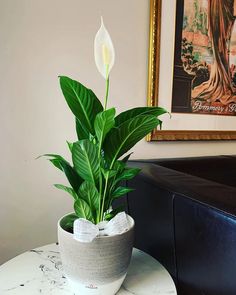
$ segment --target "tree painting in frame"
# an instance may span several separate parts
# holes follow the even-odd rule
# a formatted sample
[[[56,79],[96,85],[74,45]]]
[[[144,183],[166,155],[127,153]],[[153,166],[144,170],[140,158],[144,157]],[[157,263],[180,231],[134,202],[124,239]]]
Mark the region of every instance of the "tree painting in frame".
[[[236,11],[236,0],[177,0],[176,7],[176,17],[175,40],[173,84],[171,107],[171,113],[177,113],[198,115],[231,116],[236,116],[236,23],[235,19]],[[236,131],[232,130],[170,130],[166,131],[157,131],[150,135],[149,140],[195,140],[236,139]],[[157,8],[161,11],[161,0],[151,0],[151,15],[150,28],[155,22],[155,27],[159,34],[155,34],[153,29],[150,30],[149,85],[149,101],[153,96],[156,89],[155,97],[157,97],[158,85],[157,72],[151,72],[156,66],[156,71],[159,72],[159,54],[156,53],[155,60],[153,60],[152,44],[158,44],[158,37],[160,43],[160,19],[158,20]],[[150,73],[155,79],[154,87],[150,81]],[[154,101],[148,104],[157,105],[157,98],[154,103]],[[157,10],[154,14],[152,10]]]

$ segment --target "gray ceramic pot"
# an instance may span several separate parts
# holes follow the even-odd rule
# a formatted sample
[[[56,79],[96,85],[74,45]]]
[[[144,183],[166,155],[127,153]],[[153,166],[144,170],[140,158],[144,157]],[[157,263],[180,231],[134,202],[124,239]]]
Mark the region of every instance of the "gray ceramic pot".
[[[129,216],[132,226],[130,230],[120,235],[112,236],[103,236],[95,238],[91,243],[83,243],[78,241],[73,238],[73,234],[63,229],[63,219],[67,216],[63,216],[58,223],[58,240],[64,272],[73,291],[77,295],[115,295],[124,281],[131,258],[134,236],[134,220]]]

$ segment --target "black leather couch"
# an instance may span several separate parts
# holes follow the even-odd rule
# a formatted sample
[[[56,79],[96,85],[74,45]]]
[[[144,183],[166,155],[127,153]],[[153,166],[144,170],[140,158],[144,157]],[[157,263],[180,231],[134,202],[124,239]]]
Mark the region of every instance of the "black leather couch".
[[[135,161],[131,161],[129,165],[141,167],[143,171],[134,179],[127,182],[127,186],[134,187],[136,190],[128,195],[125,201],[129,213],[136,221],[136,237],[135,246],[145,251],[160,261],[167,269],[175,281],[179,295],[236,295],[236,156],[215,156],[213,157],[205,157],[170,159]]]

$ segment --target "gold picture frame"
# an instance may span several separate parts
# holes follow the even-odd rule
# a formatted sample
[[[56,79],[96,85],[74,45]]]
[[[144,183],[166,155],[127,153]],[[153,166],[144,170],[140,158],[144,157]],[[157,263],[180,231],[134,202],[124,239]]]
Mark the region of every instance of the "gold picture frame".
[[[149,45],[149,54],[148,77],[148,87],[147,91],[148,99],[148,106],[158,106],[159,81],[160,67],[160,56],[161,34],[161,24],[162,2],[161,0],[150,0],[150,22]],[[232,130],[166,130],[155,130],[146,137],[147,141],[171,141],[210,140],[236,140],[236,131]],[[185,115],[186,114],[182,114],[183,120]],[[169,78],[173,80],[173,75]]]

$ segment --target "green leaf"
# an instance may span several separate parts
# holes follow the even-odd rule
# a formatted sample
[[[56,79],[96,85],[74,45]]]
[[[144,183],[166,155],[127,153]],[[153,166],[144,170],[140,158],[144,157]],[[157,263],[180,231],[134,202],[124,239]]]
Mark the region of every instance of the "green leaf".
[[[75,170],[62,156],[54,154],[46,154],[45,156],[53,157],[53,159],[50,159],[50,162],[59,169],[64,172],[70,184],[74,190],[76,192],[77,192],[80,186],[83,181],[83,179],[79,176]]]
[[[109,178],[113,177],[119,172],[115,169],[105,169],[101,168],[102,173],[104,176],[104,178],[108,177]]]
[[[127,163],[122,162],[124,161],[119,160],[115,161],[115,162],[113,166],[113,169],[117,171],[118,174],[120,174],[124,171],[126,164]]]
[[[128,151],[139,141],[154,129],[159,124],[159,120],[155,116],[151,115],[147,115],[143,116],[141,115],[126,121],[117,128],[113,128],[108,134],[104,142],[103,149],[105,153],[105,157],[112,166],[116,159],[117,159]]]
[[[168,112],[164,108],[158,107],[137,107],[123,112],[118,115],[115,119],[115,126],[119,126],[126,121],[132,118],[134,118],[140,115],[152,115],[156,117],[157,117]]]
[[[134,189],[133,188],[123,187],[119,186],[121,187],[116,188],[114,192],[113,191],[112,196],[113,200],[115,198],[117,198],[126,194],[132,191],[134,191]]]
[[[78,218],[84,218],[88,220],[89,220],[94,223],[94,221],[93,217],[92,212],[88,204],[82,199],[77,199],[74,204],[74,209],[76,214]]]
[[[62,171],[63,171],[63,169],[61,165],[62,160],[63,161],[67,162],[66,161],[62,156],[55,154],[45,154],[43,155],[38,157],[38,158],[41,157],[51,157],[54,159],[49,159],[50,162],[57,168]]]
[[[122,159],[120,160],[125,163],[129,160],[130,156],[134,153],[132,151],[131,153],[126,156]]]
[[[98,151],[97,146],[93,144],[93,143],[86,139],[77,142],[73,144],[72,154],[72,158],[74,166],[77,172],[83,179],[88,181],[91,182],[96,183],[99,176],[99,164]]]
[[[78,217],[76,214],[72,213],[73,214],[70,214],[64,217],[61,221],[61,223],[60,223],[62,228],[67,231],[73,233],[73,225],[75,220],[79,218]]]
[[[63,169],[61,165],[61,160],[55,159],[49,159],[50,162],[57,168],[62,171],[63,171]]]
[[[64,96],[70,109],[86,130],[87,129],[90,133],[94,134],[94,130],[93,126],[96,115],[103,110],[102,104],[101,103],[91,89],[87,88],[79,82],[71,79],[69,77],[61,76],[60,79],[60,85]]]
[[[126,168],[116,180],[116,182],[124,180],[129,180],[136,176],[141,170],[142,169],[136,168]]]
[[[77,136],[79,140],[85,139],[89,139],[90,135],[90,134],[86,129],[85,130],[83,126],[77,118],[76,119],[76,130]]]
[[[113,108],[106,110],[98,114],[97,115],[95,119],[94,126],[95,132],[99,142],[102,144],[104,139],[106,135],[114,125],[115,123],[114,119],[115,115],[115,109]]]
[[[121,206],[117,208],[106,214],[105,215],[105,220],[109,221],[110,220],[114,217],[119,213],[123,211],[124,211],[124,206]]]
[[[69,141],[66,141],[69,149],[70,151],[71,153],[72,151],[73,145],[74,144],[69,142]]]
[[[54,184],[55,187],[68,193],[76,200],[78,199],[78,196],[74,190],[74,189],[71,188],[60,184]]]
[[[78,193],[80,198],[82,198],[89,206],[92,212],[94,220],[96,220],[97,214],[100,214],[98,213],[99,205],[99,195],[98,191],[96,187],[93,183],[86,181],[84,181],[81,185]]]
[[[78,191],[79,187],[81,184],[83,180],[78,174],[72,166],[71,168],[71,165],[63,161],[62,160],[61,165],[66,176],[69,182],[75,191],[76,192]]]

